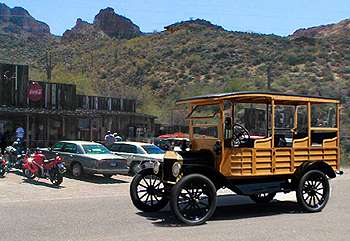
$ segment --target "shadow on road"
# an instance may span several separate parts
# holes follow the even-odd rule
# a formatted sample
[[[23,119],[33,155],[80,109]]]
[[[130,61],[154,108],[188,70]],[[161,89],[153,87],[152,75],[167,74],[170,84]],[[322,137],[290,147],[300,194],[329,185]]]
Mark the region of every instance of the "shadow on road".
[[[71,175],[70,173],[66,173],[65,176],[65,178],[67,178],[75,180],[97,184],[115,184],[128,183],[128,182],[123,180],[117,179],[115,179],[119,177],[118,176],[107,178],[103,176],[93,175],[85,175],[79,178],[77,178]]]
[[[36,179],[31,180],[33,179],[23,179],[23,183],[28,183],[33,185],[49,187],[49,188],[58,189],[62,189],[66,187],[61,185],[60,186],[56,186],[50,183],[44,182],[39,180],[41,179],[39,179],[34,178]]]
[[[19,176],[25,177],[24,176],[24,175],[22,171],[20,170],[15,169],[17,170],[12,170],[8,173],[13,173]]]
[[[237,195],[223,195],[218,197],[217,202],[217,206],[216,210],[214,214],[209,221],[228,220],[236,220],[241,219],[261,217],[278,215],[285,214],[289,214],[302,213],[301,209],[296,202],[288,201],[283,201],[273,200],[272,202],[264,204],[256,204],[251,202],[248,197],[241,196]],[[158,212],[151,213],[139,212],[137,214],[144,217],[153,222],[154,225],[162,227],[178,227],[187,226],[177,220],[168,207],[163,210]]]

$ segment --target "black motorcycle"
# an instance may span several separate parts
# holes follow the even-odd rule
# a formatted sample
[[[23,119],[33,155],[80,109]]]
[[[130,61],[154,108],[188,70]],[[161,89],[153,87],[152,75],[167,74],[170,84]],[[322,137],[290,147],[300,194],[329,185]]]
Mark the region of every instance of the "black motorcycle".
[[[19,147],[15,148],[15,146],[9,146],[5,148],[4,153],[3,159],[8,163],[7,165],[8,169],[12,169],[13,168],[21,170],[23,169],[23,160],[26,154],[26,151]]]

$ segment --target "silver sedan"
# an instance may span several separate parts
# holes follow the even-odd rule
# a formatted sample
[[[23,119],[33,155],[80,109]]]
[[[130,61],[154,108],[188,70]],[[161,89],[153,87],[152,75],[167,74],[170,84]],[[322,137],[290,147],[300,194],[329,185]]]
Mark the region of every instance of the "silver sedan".
[[[65,165],[70,172],[76,177],[80,177],[84,174],[102,174],[106,177],[110,177],[117,174],[127,175],[129,173],[129,169],[126,158],[116,155],[112,154],[106,147],[98,143],[93,142],[79,141],[62,141],[57,143],[51,148],[45,149],[41,149],[44,155],[48,158],[52,158],[58,153],[64,161]]]

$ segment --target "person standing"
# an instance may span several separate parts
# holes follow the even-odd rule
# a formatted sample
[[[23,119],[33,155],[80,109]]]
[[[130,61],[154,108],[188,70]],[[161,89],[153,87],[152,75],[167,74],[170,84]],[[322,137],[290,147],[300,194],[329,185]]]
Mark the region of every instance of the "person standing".
[[[122,141],[122,138],[117,132],[112,135],[115,137],[115,141],[117,142]]]
[[[23,128],[20,126],[18,126],[16,130],[16,140],[18,140],[22,143],[23,143],[25,132],[24,128]]]
[[[111,146],[116,140],[114,136],[111,132],[112,131],[107,131],[106,135],[105,136],[105,142],[107,147]]]

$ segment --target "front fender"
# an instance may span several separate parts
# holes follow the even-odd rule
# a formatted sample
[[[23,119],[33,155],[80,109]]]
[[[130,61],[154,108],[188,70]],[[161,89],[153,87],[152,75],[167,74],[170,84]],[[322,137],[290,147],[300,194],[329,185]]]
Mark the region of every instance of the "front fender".
[[[136,174],[150,175],[152,174],[155,175],[157,174],[154,174],[153,169],[154,168],[144,168],[146,169],[142,169]],[[159,176],[159,172],[157,175],[158,176]]]
[[[212,167],[210,166],[203,165],[199,165],[185,164],[183,167],[183,175],[185,176],[190,174],[197,173],[201,174],[207,177],[213,182],[217,189],[227,185],[227,182],[225,178],[222,174]]]
[[[24,169],[29,169],[29,163],[27,162],[23,164],[22,167]]]

